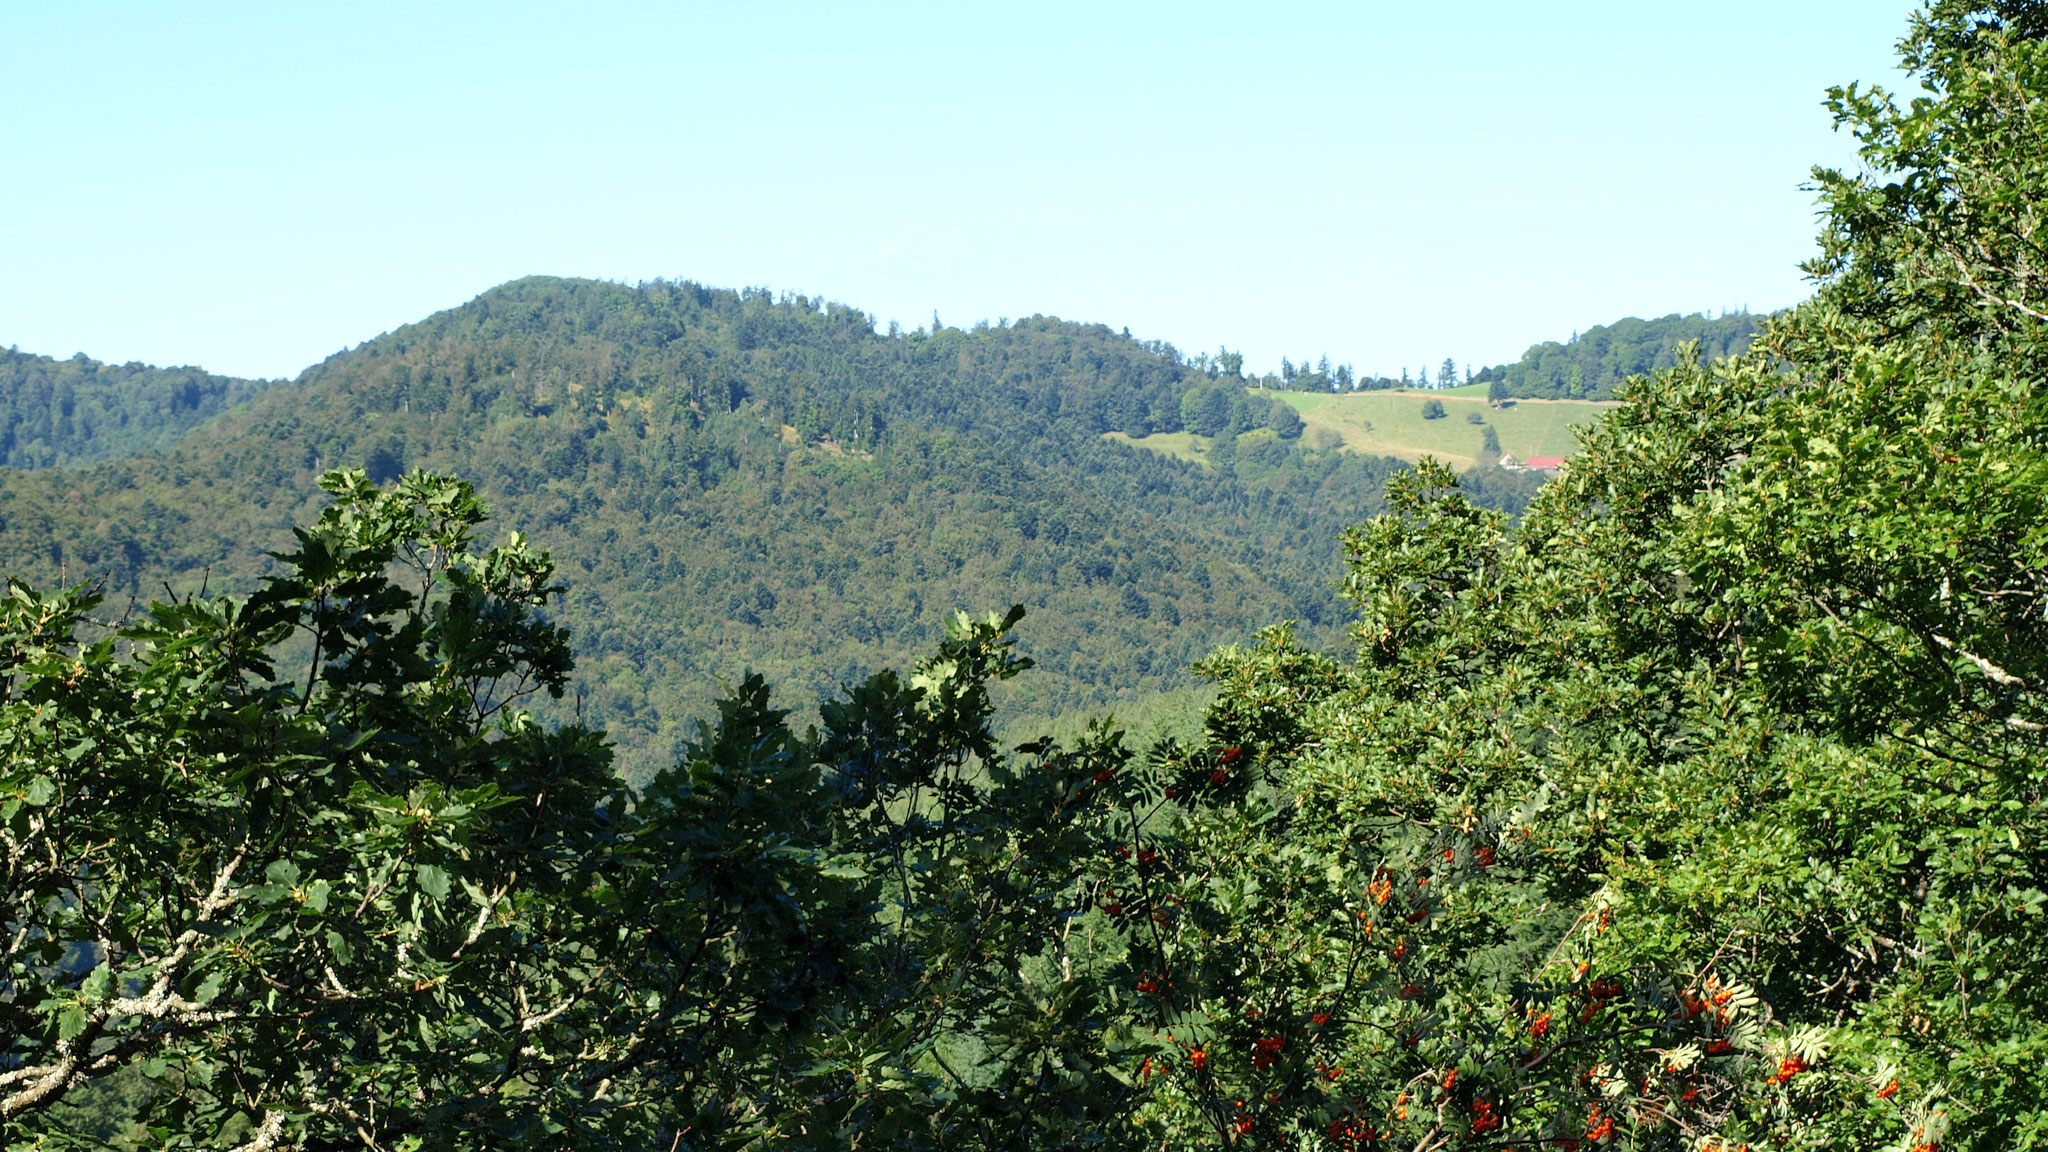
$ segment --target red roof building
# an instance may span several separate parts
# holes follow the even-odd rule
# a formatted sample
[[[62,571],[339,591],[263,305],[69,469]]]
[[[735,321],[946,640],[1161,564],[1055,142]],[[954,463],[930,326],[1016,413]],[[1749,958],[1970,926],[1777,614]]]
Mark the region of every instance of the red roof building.
[[[1566,458],[1557,456],[1534,456],[1527,459],[1524,463],[1524,467],[1533,470],[1560,470],[1566,462]]]

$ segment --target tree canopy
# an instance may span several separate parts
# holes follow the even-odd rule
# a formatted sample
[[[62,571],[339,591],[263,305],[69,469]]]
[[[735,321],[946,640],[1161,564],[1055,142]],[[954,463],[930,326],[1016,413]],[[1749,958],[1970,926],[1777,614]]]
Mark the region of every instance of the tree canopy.
[[[228,409],[280,383],[225,378],[193,368],[154,368],[139,364],[105,365],[80,355],[65,361],[0,349],[0,467],[43,468],[84,463],[164,447]]]
[[[1673,314],[1651,320],[1628,318],[1575,333],[1568,342],[1548,341],[1531,346],[1516,363],[1483,368],[1469,382],[1489,385],[1489,399],[1510,398],[1610,400],[1627,378],[1677,366],[1686,346],[1697,346],[1697,354],[1719,358],[1743,353],[1763,328],[1767,318],[1743,311],[1717,316]]]
[[[856,309],[782,293],[530,278],[344,352],[151,454],[116,454],[84,467],[0,475],[0,553],[14,574],[46,584],[103,572],[116,602],[175,590],[252,592],[294,524],[319,515],[321,473],[351,463],[382,484],[417,466],[467,478],[511,522],[548,541],[570,579],[562,612],[585,672],[560,711],[606,727],[636,782],[663,768],[727,681],[758,669],[809,711],[817,697],[912,657],[956,605],[1027,603],[1037,624],[1026,638],[1040,674],[1005,689],[1019,722],[1168,700],[1192,686],[1186,668],[1208,648],[1276,616],[1300,617],[1307,635],[1334,642],[1343,624],[1328,592],[1341,570],[1329,542],[1376,506],[1394,461],[1326,451],[1256,432],[1286,406],[1191,365],[1170,347],[1050,318],[886,336]],[[1178,431],[1185,399],[1201,407],[1212,435],[1247,435],[1243,447],[1192,465],[1103,438],[1113,428]],[[1519,509],[1535,484],[1500,472],[1483,480],[1496,506]]]
[[[2030,119],[2048,76],[2048,29],[2034,5],[1936,2],[1917,16],[1902,52],[1929,96],[1904,105],[1861,87],[1833,92],[1835,114],[1864,144],[1865,172],[1817,174],[1828,215],[1813,300],[1770,322],[1753,351],[1629,379],[1570,467],[1518,519],[1475,502],[1433,461],[1389,479],[1385,507],[1343,540],[1351,648],[1335,656],[1282,622],[1197,664],[1217,690],[1199,739],[1134,750],[1112,724],[1011,746],[993,728],[999,685],[1032,672],[1014,640],[1023,612],[955,616],[930,655],[834,691],[800,730],[757,676],[740,680],[661,771],[629,789],[610,772],[601,734],[525,706],[574,685],[553,562],[516,535],[486,549],[475,489],[421,470],[376,486],[362,470],[326,473],[327,506],[250,596],[180,597],[114,620],[93,590],[11,587],[0,611],[0,887],[11,942],[0,997],[0,1134],[10,1146],[119,1140],[152,1146],[270,1148],[1526,1148],[2031,1148],[2047,1136],[2048,430],[2035,190],[2048,166]]]

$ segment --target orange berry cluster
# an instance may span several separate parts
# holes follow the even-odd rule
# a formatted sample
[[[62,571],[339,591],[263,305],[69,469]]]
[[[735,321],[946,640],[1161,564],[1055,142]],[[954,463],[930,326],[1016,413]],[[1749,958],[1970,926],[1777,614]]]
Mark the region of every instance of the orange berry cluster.
[[[1581,1024],[1587,1023],[1605,1007],[1608,1002],[1620,996],[1624,987],[1617,981],[1611,978],[1604,978],[1589,985],[1585,991],[1588,1003],[1578,1019]]]
[[[1326,1135],[1331,1141],[1348,1146],[1377,1140],[1380,1134],[1362,1118],[1351,1116],[1347,1110],[1331,1121],[1326,1130]]]
[[[1681,995],[1686,1020],[1693,1018],[1712,1010],[1718,1025],[1726,1026],[1733,1017],[1728,1005],[1735,995],[1734,989],[1723,986],[1716,977],[1709,977],[1698,996],[1688,992]]]
[[[1498,1129],[1503,1122],[1491,1103],[1483,1098],[1475,1098],[1472,1107],[1474,1118],[1471,1128],[1472,1135],[1479,1135]]]
[[[1383,868],[1368,886],[1367,891],[1377,905],[1384,905],[1390,897],[1393,888],[1391,877]]]
[[[1785,1083],[1809,1067],[1803,1059],[1795,1055],[1789,1056],[1782,1060],[1777,1071],[1767,1078],[1767,1084],[1774,1085]]]
[[[1254,1116],[1246,1110],[1246,1101],[1238,1100],[1233,1102],[1238,1114],[1232,1121],[1232,1129],[1240,1135],[1249,1132],[1254,1125]]]

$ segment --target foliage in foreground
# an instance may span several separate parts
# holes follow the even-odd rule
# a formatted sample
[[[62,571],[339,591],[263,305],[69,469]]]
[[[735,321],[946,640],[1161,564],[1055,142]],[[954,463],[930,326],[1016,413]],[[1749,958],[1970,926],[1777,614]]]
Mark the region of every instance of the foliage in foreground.
[[[483,510],[460,482],[419,474],[379,491],[357,473],[330,477],[336,503],[249,601],[179,602],[97,640],[90,596],[13,588],[0,619],[0,816],[9,953],[0,1000],[0,1122],[10,1146],[75,1141],[57,1098],[121,1076],[148,1080],[140,1141],[155,1146],[809,1148],[2028,1148],[2048,1134],[2043,792],[2048,756],[2048,413],[2039,394],[2048,314],[2029,249],[2048,161],[2024,124],[2048,60],[2032,5],[2000,18],[1945,2],[1925,12],[1905,47],[1935,97],[1906,107],[1851,89],[1836,104],[1893,184],[1823,173],[1831,216],[1816,298],[1767,332],[1768,352],[1637,380],[1519,527],[1464,498],[1449,472],[1428,464],[1390,486],[1390,510],[1346,538],[1357,651],[1347,662],[1302,647],[1284,626],[1202,663],[1219,690],[1203,744],[1130,755],[1112,730],[1005,751],[989,735],[989,684],[1022,672],[1005,617],[962,619],[910,677],[881,673],[824,705],[817,730],[793,731],[758,679],[740,684],[671,770],[627,796],[592,731],[534,724],[518,700],[568,682],[563,635],[537,614],[554,590],[545,556],[471,542]]]
[[[335,502],[256,597],[153,605],[147,619],[91,640],[95,596],[11,587],[0,626],[0,763],[8,935],[0,1115],[10,1142],[70,1143],[61,1098],[95,1081],[139,1073],[153,1088],[131,1139],[155,1147],[729,1146],[755,1139],[915,1147],[964,1138],[1021,1149],[1042,1120],[1085,1130],[1126,1102],[1100,1086],[1102,1008],[1064,974],[1096,963],[1070,923],[1090,834],[1104,818],[1096,778],[1124,758],[1112,739],[1006,756],[991,743],[987,686],[1023,668],[1004,635],[1018,617],[961,620],[911,679],[882,673],[826,708],[823,732],[792,733],[758,677],[741,684],[675,767],[629,798],[594,731],[540,726],[518,706],[533,691],[561,692],[570,666],[564,635],[536,613],[555,593],[550,562],[518,539],[485,551],[472,538],[484,511],[465,483],[418,473],[381,492],[355,471],[327,478]]]
[[[2048,412],[2041,397],[2044,314],[2032,246],[2048,159],[2026,119],[2042,94],[2047,26],[2034,6],[1935,5],[1919,18],[1904,50],[1935,96],[1902,109],[1878,92],[1840,90],[1835,107],[1891,182],[1821,173],[1830,214],[1817,298],[1771,328],[1767,353],[1637,380],[1518,529],[1460,497],[1450,474],[1427,466],[1392,486],[1392,510],[1348,538],[1358,660],[1340,666],[1275,634],[1207,662],[1224,689],[1210,721],[1216,743],[1243,750],[1265,784],[1242,802],[1201,808],[1172,833],[1178,899],[1201,909],[1145,956],[1177,1014],[1180,1054],[1145,1114],[1168,1143],[1192,1143],[1228,1100],[1244,1139],[1259,1147],[1504,1146],[2013,1148],[2039,1146],[2047,1132],[2048,1004],[2042,1003],[2044,784],[2048,769]]]

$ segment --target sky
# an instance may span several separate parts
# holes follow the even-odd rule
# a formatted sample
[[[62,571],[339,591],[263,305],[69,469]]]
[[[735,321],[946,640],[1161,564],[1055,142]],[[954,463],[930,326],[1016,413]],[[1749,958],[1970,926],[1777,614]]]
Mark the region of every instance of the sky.
[[[1045,314],[1106,324],[1195,353],[1228,345],[1259,370],[1326,355],[1368,374],[1514,360],[1527,345],[1630,315],[1775,308],[1801,300],[1816,227],[1809,168],[1854,165],[1853,140],[1832,130],[1824,90],[1853,80],[1903,86],[1892,53],[1910,12],[1905,0],[1725,0],[1713,5],[1506,0],[1213,3],[719,3],[164,2],[0,0],[0,343],[38,354],[199,366],[236,376],[290,376],[329,355],[528,274],[767,287],[837,300],[908,328]]]

